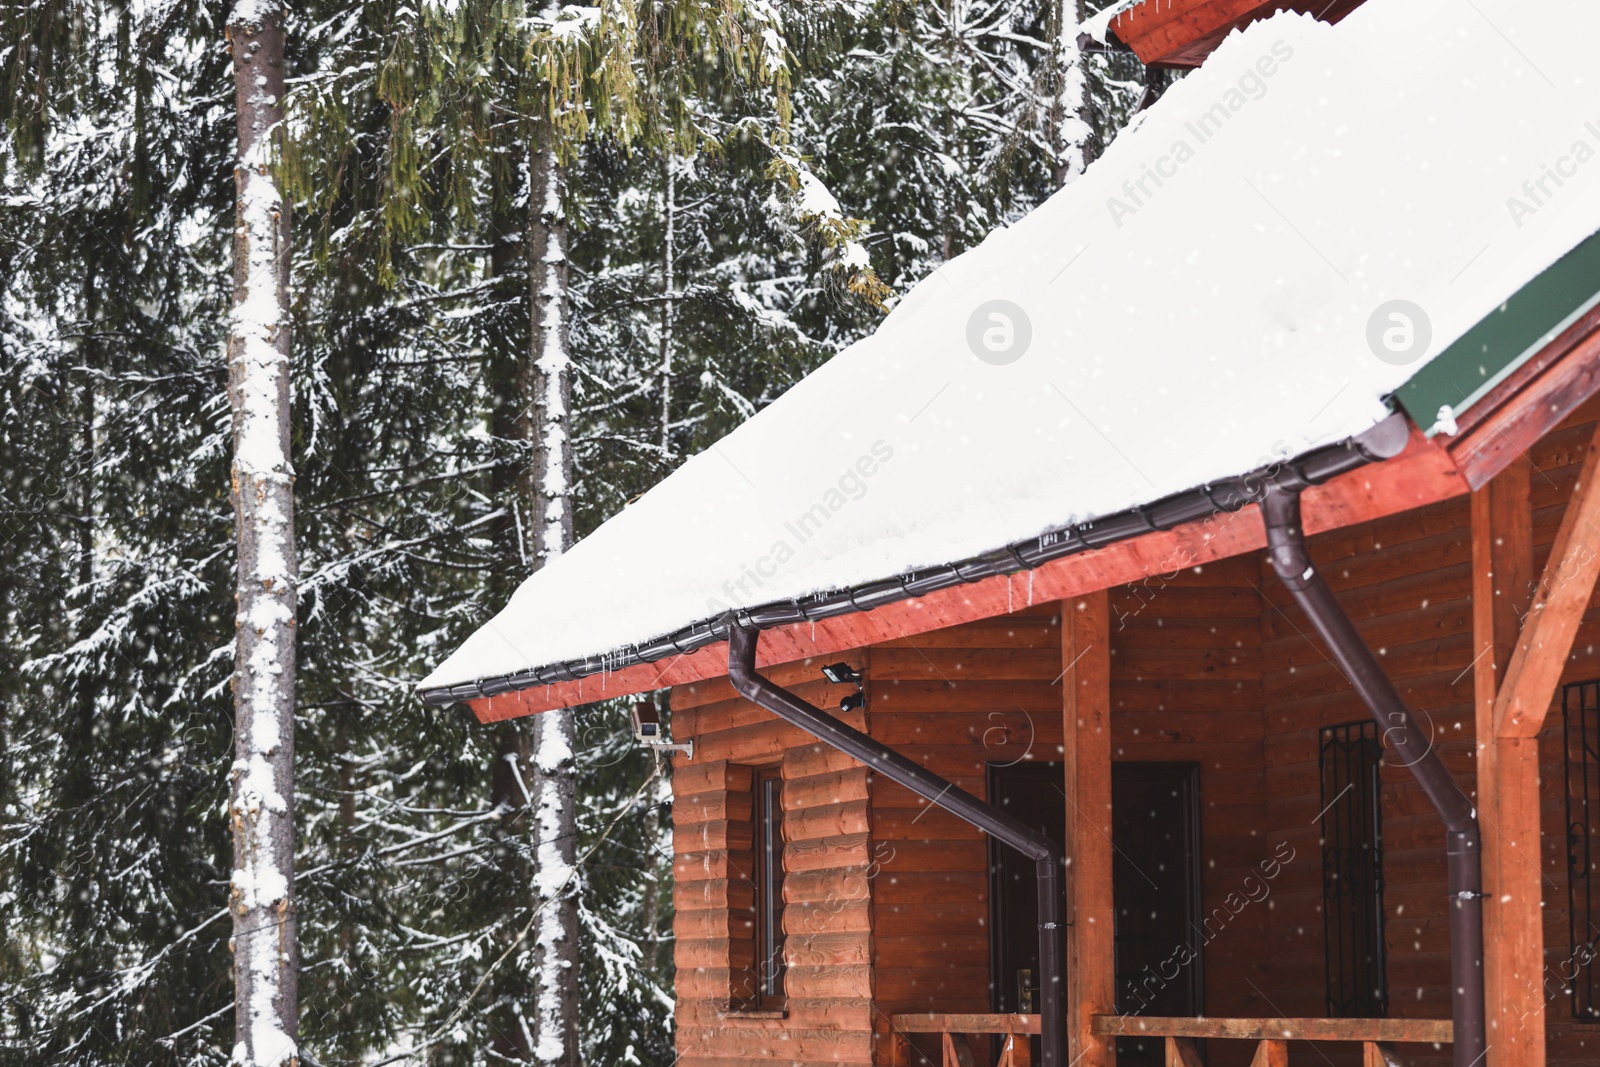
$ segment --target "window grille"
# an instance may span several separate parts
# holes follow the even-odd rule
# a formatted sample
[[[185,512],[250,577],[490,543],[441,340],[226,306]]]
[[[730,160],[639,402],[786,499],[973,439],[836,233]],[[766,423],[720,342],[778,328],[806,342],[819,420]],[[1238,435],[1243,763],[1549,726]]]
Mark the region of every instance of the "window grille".
[[[1600,850],[1596,846],[1600,831],[1600,724],[1600,680],[1564,685],[1562,697],[1565,759],[1565,796],[1569,938],[1569,956],[1557,974],[1569,984],[1572,1016],[1582,1022],[1600,1022],[1600,995],[1595,953],[1600,952],[1600,883],[1595,874],[1600,860]]]
[[[1329,1017],[1361,1018],[1386,1016],[1388,1003],[1385,962],[1380,771],[1382,751],[1376,723],[1369,720],[1323,728],[1319,752],[1325,952],[1326,1007]]]

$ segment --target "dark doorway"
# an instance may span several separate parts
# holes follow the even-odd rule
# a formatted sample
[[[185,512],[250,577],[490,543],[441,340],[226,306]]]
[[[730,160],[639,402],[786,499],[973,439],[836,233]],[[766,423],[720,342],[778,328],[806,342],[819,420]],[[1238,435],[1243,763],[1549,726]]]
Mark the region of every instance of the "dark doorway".
[[[1189,763],[1121,763],[1113,765],[1114,895],[1117,914],[1116,969],[1119,1011],[1148,1015],[1198,1015],[1203,1011],[1199,929],[1200,907],[1198,765]],[[1035,865],[1009,848],[990,843],[991,1005],[996,1012],[1037,1013],[1039,990]],[[1026,762],[988,767],[989,801],[1060,843],[1065,840],[1066,806],[1061,763]],[[1119,1039],[1118,1067],[1162,1067],[1163,1041]]]
[[[1199,765],[1191,763],[1115,763],[1112,776],[1113,856],[1117,1009],[1121,1013],[1155,1016],[1195,1016],[1203,1013],[1203,947],[1201,933],[1199,802]],[[1163,1067],[1163,1039],[1120,1038],[1117,1049],[1118,1067]]]
[[[1012,849],[990,840],[991,896],[991,1001],[995,1011],[1009,1013],[1037,1013],[1039,1006],[1037,879],[1034,862]],[[990,802],[1030,826],[1041,830],[1060,846],[1065,841],[1066,805],[1062,786],[1063,770],[1061,763],[1022,762],[1010,765],[989,765],[988,784]]]
[[[990,839],[991,1004],[996,1012],[1033,1014],[1039,1012],[1039,976],[1037,879],[1034,861]],[[1066,810],[1061,763],[1025,762],[988,767],[988,795],[990,802],[1030,826],[1044,831],[1058,846],[1065,842]],[[1033,1037],[1031,1062],[1038,1063],[1041,1055],[1039,1037]],[[990,1062],[998,1062],[999,1038],[992,1042]]]

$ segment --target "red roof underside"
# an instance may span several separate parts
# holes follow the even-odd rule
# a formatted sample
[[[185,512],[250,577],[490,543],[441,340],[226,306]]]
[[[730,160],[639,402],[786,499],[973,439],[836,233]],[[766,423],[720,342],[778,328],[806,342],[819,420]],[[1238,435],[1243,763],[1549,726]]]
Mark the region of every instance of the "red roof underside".
[[[1284,10],[1310,13],[1326,22],[1337,22],[1361,4],[1361,0],[1225,0],[1146,0],[1117,17],[1111,24],[1112,31],[1148,65],[1186,68],[1199,66],[1229,32]]]

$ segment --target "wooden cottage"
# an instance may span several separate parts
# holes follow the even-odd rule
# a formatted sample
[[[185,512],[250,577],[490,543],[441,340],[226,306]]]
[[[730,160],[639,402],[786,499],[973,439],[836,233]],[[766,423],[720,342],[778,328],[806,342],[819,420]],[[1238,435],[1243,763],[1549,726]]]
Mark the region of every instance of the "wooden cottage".
[[[1174,1065],[1593,1064],[1600,1055],[1600,619],[1600,161],[1600,100],[1583,74],[1600,12],[1548,0],[1389,0],[1360,7],[1336,26],[1280,14],[1227,39],[1072,187],[915,287],[884,324],[525,583],[508,607],[423,683],[430,702],[466,701],[484,722],[608,699],[667,700],[673,756],[677,1042],[681,1067],[769,1064]],[[1140,19],[1189,20],[1191,49],[1262,5],[1159,1],[1123,13],[1115,30],[1138,48]]]

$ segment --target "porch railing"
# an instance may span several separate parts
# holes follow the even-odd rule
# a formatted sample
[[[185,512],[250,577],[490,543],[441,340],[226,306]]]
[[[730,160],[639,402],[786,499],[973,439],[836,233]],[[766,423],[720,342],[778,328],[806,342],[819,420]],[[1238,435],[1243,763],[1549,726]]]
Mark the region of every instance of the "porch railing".
[[[1244,1040],[1258,1043],[1251,1067],[1288,1067],[1288,1041],[1331,1042],[1360,1042],[1363,1047],[1363,1067],[1388,1067],[1390,1062],[1383,1045],[1409,1043],[1452,1044],[1453,1024],[1448,1020],[1369,1018],[1297,1018],[1258,1019],[1238,1018],[1166,1018],[1100,1014],[1092,1019],[1093,1032],[1103,1036],[1147,1035],[1166,1038],[1165,1067],[1203,1067],[1194,1042],[1199,1039]]]
[[[1041,1033],[1040,1016],[1036,1014],[903,1014],[890,1017],[893,1067],[910,1067],[912,1060],[908,1034],[940,1034],[942,1039],[942,1067],[975,1067],[968,1036],[999,1035],[1003,1037],[1000,1057],[994,1067],[1032,1067],[1029,1036]]]
[[[1387,1067],[1391,1063],[1382,1046],[1408,1043],[1451,1044],[1454,1030],[1450,1020],[1402,1019],[1300,1018],[1296,1019],[1186,1018],[1097,1015],[1092,1019],[1093,1032],[1102,1036],[1148,1036],[1165,1038],[1165,1067],[1202,1067],[1195,1041],[1203,1039],[1253,1041],[1257,1046],[1251,1067],[1288,1067],[1288,1041],[1359,1042],[1363,1047],[1363,1067]],[[1040,1033],[1039,1015],[1014,1014],[904,1014],[890,1017],[894,1048],[892,1062],[896,1067],[909,1067],[912,1061],[909,1034],[940,1034],[942,1041],[942,1067],[973,1067],[974,1059],[969,1041],[972,1036],[1000,1035],[1004,1038],[997,1067],[1031,1067],[1029,1036]]]

